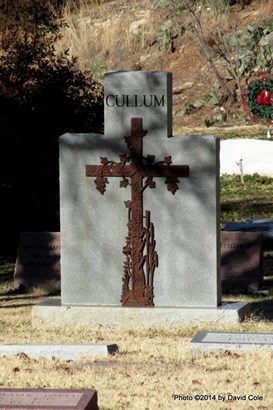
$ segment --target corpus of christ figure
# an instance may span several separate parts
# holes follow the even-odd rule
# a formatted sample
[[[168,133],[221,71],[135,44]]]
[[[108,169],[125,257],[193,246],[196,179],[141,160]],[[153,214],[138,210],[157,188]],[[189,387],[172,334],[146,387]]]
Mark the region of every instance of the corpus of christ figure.
[[[143,156],[143,137],[148,133],[142,129],[142,118],[131,118],[131,135],[124,139],[131,154],[128,157],[125,153],[119,156],[119,162],[112,161],[105,157],[100,157],[100,161],[101,165],[86,165],[86,175],[89,177],[95,177],[95,184],[100,193],[104,194],[108,181],[108,177],[121,177],[120,187],[126,188],[129,184],[131,187],[131,200],[125,201],[125,205],[128,210],[128,234],[123,251],[125,258],[121,301],[123,306],[155,306],[153,301],[154,295],[153,291],[154,275],[155,268],[158,266],[158,256],[155,250],[154,227],[151,222],[150,211],[143,212],[143,193],[146,188],[156,188],[154,177],[164,177],[167,188],[173,195],[177,191],[179,182],[178,177],[189,177],[189,169],[188,165],[172,165],[172,160],[171,156],[165,157],[163,161],[155,162],[155,155]]]

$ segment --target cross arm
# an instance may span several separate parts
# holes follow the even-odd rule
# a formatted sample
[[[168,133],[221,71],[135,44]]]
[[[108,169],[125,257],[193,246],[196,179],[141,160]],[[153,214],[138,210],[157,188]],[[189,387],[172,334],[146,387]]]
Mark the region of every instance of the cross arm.
[[[148,177],[164,177],[168,178],[175,177],[189,177],[189,166],[187,165],[166,165],[168,166],[160,165],[155,165],[151,166],[143,166],[142,170],[143,176]]]
[[[128,168],[128,166],[124,167],[123,167],[119,164],[113,164],[109,165],[86,165],[86,176],[91,177],[95,177],[99,175],[116,177],[129,176],[128,172],[127,171],[126,173],[124,168]]]
[[[150,166],[144,165],[136,167],[128,165],[123,167],[119,164],[113,164],[111,165],[86,165],[86,176],[91,177],[95,177],[99,175],[117,177],[130,177],[135,171],[139,172],[144,177],[189,177],[189,165],[166,165],[168,166],[160,165],[152,165]]]

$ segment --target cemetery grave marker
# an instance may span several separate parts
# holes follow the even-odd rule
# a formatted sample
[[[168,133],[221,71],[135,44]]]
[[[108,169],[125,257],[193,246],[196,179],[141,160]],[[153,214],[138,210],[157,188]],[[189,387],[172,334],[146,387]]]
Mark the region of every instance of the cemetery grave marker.
[[[97,393],[95,389],[73,389],[69,390],[61,389],[20,389],[12,388],[10,389],[0,389],[0,409],[6,409],[21,410],[25,409],[32,410],[42,410],[40,409],[49,410],[98,410]]]
[[[38,359],[39,357],[43,357],[47,359],[51,359],[54,358],[62,360],[74,360],[79,359],[85,356],[93,356],[106,357],[109,355],[113,355],[118,352],[118,346],[115,344],[2,344],[0,347],[0,357],[7,356],[16,356],[22,352],[26,354],[30,358]]]
[[[179,190],[173,196],[168,192],[163,178],[157,177],[157,188],[153,190],[146,190],[142,205],[151,212],[156,232],[156,250],[160,260],[157,279],[154,284],[154,306],[189,306],[216,307],[221,303],[220,284],[219,223],[219,139],[212,136],[188,136],[168,138],[167,127],[161,129],[157,122],[163,115],[161,106],[146,107],[142,116],[143,107],[107,107],[105,118],[105,127],[108,131],[107,135],[84,134],[66,134],[60,138],[60,209],[62,242],[61,277],[62,305],[119,306],[120,302],[123,261],[121,250],[124,246],[124,239],[127,235],[128,210],[124,207],[123,202],[131,200],[129,190],[121,190],[118,178],[111,178],[111,184],[107,185],[107,193],[103,201],[94,184],[86,174],[86,164],[98,164],[98,157],[113,159],[113,153],[119,155],[124,152],[124,137],[130,135],[131,118],[143,118],[143,126],[147,131],[147,136],[143,140],[143,151],[149,159],[155,157],[155,162],[171,156],[173,164],[187,164],[190,170],[190,177],[184,178]],[[130,72],[126,73],[111,73],[106,76],[105,95],[137,95],[136,89],[129,84],[139,84],[138,95],[145,95],[147,83],[154,88],[162,88],[164,92],[153,91],[157,95],[165,94],[164,101],[169,102],[173,92],[168,86],[170,73],[155,73]],[[123,93],[124,84],[120,85],[121,77],[126,79],[127,92]],[[209,258],[203,244],[203,240],[211,250]],[[170,108],[165,102],[164,109],[168,113]],[[115,109],[115,115],[111,116],[109,111]],[[116,128],[122,128],[118,136]],[[169,116],[165,117],[164,122],[169,121]],[[196,253],[200,258],[192,257]],[[128,149],[126,156],[131,156]],[[116,91],[111,91],[115,85]]]
[[[273,349],[273,333],[253,333],[231,332],[198,332],[193,338],[190,343],[190,349],[194,351],[201,351],[205,352],[221,350],[241,350],[248,351],[263,348],[268,348]]]
[[[222,289],[223,291],[236,290],[254,290],[259,288],[263,279],[263,238],[261,233],[253,232],[237,232],[221,231],[220,235],[221,243],[221,269]]]
[[[39,283],[50,280],[60,280],[60,232],[22,232],[20,236],[17,256],[14,274],[14,285],[17,289],[21,284],[28,288]]]
[[[205,320],[218,320],[224,322],[236,321],[248,312],[247,303],[221,304],[220,250],[219,157],[220,141],[212,135],[188,135],[172,137],[172,101],[171,72],[109,72],[105,77],[105,134],[66,134],[60,137],[60,196],[61,242],[61,300],[49,300],[33,308],[33,322],[38,325],[52,321],[62,325],[69,323],[117,325],[174,325]],[[119,189],[131,183],[132,197],[135,183],[140,184],[137,192],[136,207],[137,232],[156,230],[156,252],[153,236],[149,231],[150,264],[148,279],[143,276],[142,268],[148,260],[146,254],[139,252],[130,260],[132,250],[130,234],[127,230],[128,214],[133,213],[129,189]],[[142,118],[147,135],[143,140],[143,151],[147,158],[142,160],[142,150],[137,147],[138,154],[130,153],[131,145],[117,163],[107,160],[125,152],[124,137],[130,135],[131,118]],[[114,174],[122,179],[112,177],[107,189],[107,193],[103,200],[90,176],[95,177],[100,192],[104,191],[109,176]],[[141,164],[142,182],[130,173],[136,164]],[[181,176],[181,164],[188,164],[182,173],[185,177],[189,168],[190,175],[182,180],[177,191],[176,178]],[[124,266],[126,270],[122,299],[123,307],[120,303],[122,273]],[[162,177],[171,179],[169,193]],[[159,263],[156,278],[153,282],[154,271],[159,254]],[[156,189],[138,192],[155,185],[152,178],[156,178]],[[121,249],[129,256],[124,265]],[[177,174],[169,174],[176,166]],[[100,156],[102,164],[96,165]],[[153,226],[150,221],[150,212],[153,220]],[[124,246],[124,237],[129,240]],[[161,171],[155,176],[155,169]],[[128,216],[131,225],[132,215]],[[128,284],[134,275],[133,283]],[[143,239],[140,248],[145,245]],[[129,205],[127,209],[122,202]],[[149,209],[148,214],[142,210]],[[141,215],[145,217],[145,224]],[[133,270],[132,259],[135,265]]]

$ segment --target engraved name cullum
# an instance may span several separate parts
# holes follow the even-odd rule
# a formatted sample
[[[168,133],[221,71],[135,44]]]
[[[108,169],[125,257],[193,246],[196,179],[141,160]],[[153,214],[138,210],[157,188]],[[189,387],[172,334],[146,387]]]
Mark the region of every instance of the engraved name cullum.
[[[153,95],[116,95],[110,94],[105,97],[105,104],[109,107],[137,107],[137,108],[144,107],[165,107],[165,95],[159,95],[161,96]]]

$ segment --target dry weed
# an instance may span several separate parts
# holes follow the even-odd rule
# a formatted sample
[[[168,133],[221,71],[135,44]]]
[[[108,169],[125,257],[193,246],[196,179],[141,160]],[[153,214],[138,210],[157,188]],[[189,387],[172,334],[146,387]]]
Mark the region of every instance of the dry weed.
[[[57,45],[58,53],[69,48],[71,55],[78,56],[78,65],[81,70],[91,70],[97,79],[101,79],[103,73],[108,70],[125,70],[136,69],[136,63],[132,60],[128,64],[128,52],[131,56],[136,52],[144,48],[150,42],[154,35],[155,26],[158,25],[159,13],[151,8],[151,2],[148,0],[141,1],[141,6],[132,2],[106,2],[102,4],[96,0],[92,1],[82,0],[76,8],[69,1],[64,8],[63,14],[68,26],[63,29],[61,38]],[[143,28],[136,33],[131,27],[132,22],[144,19]]]

